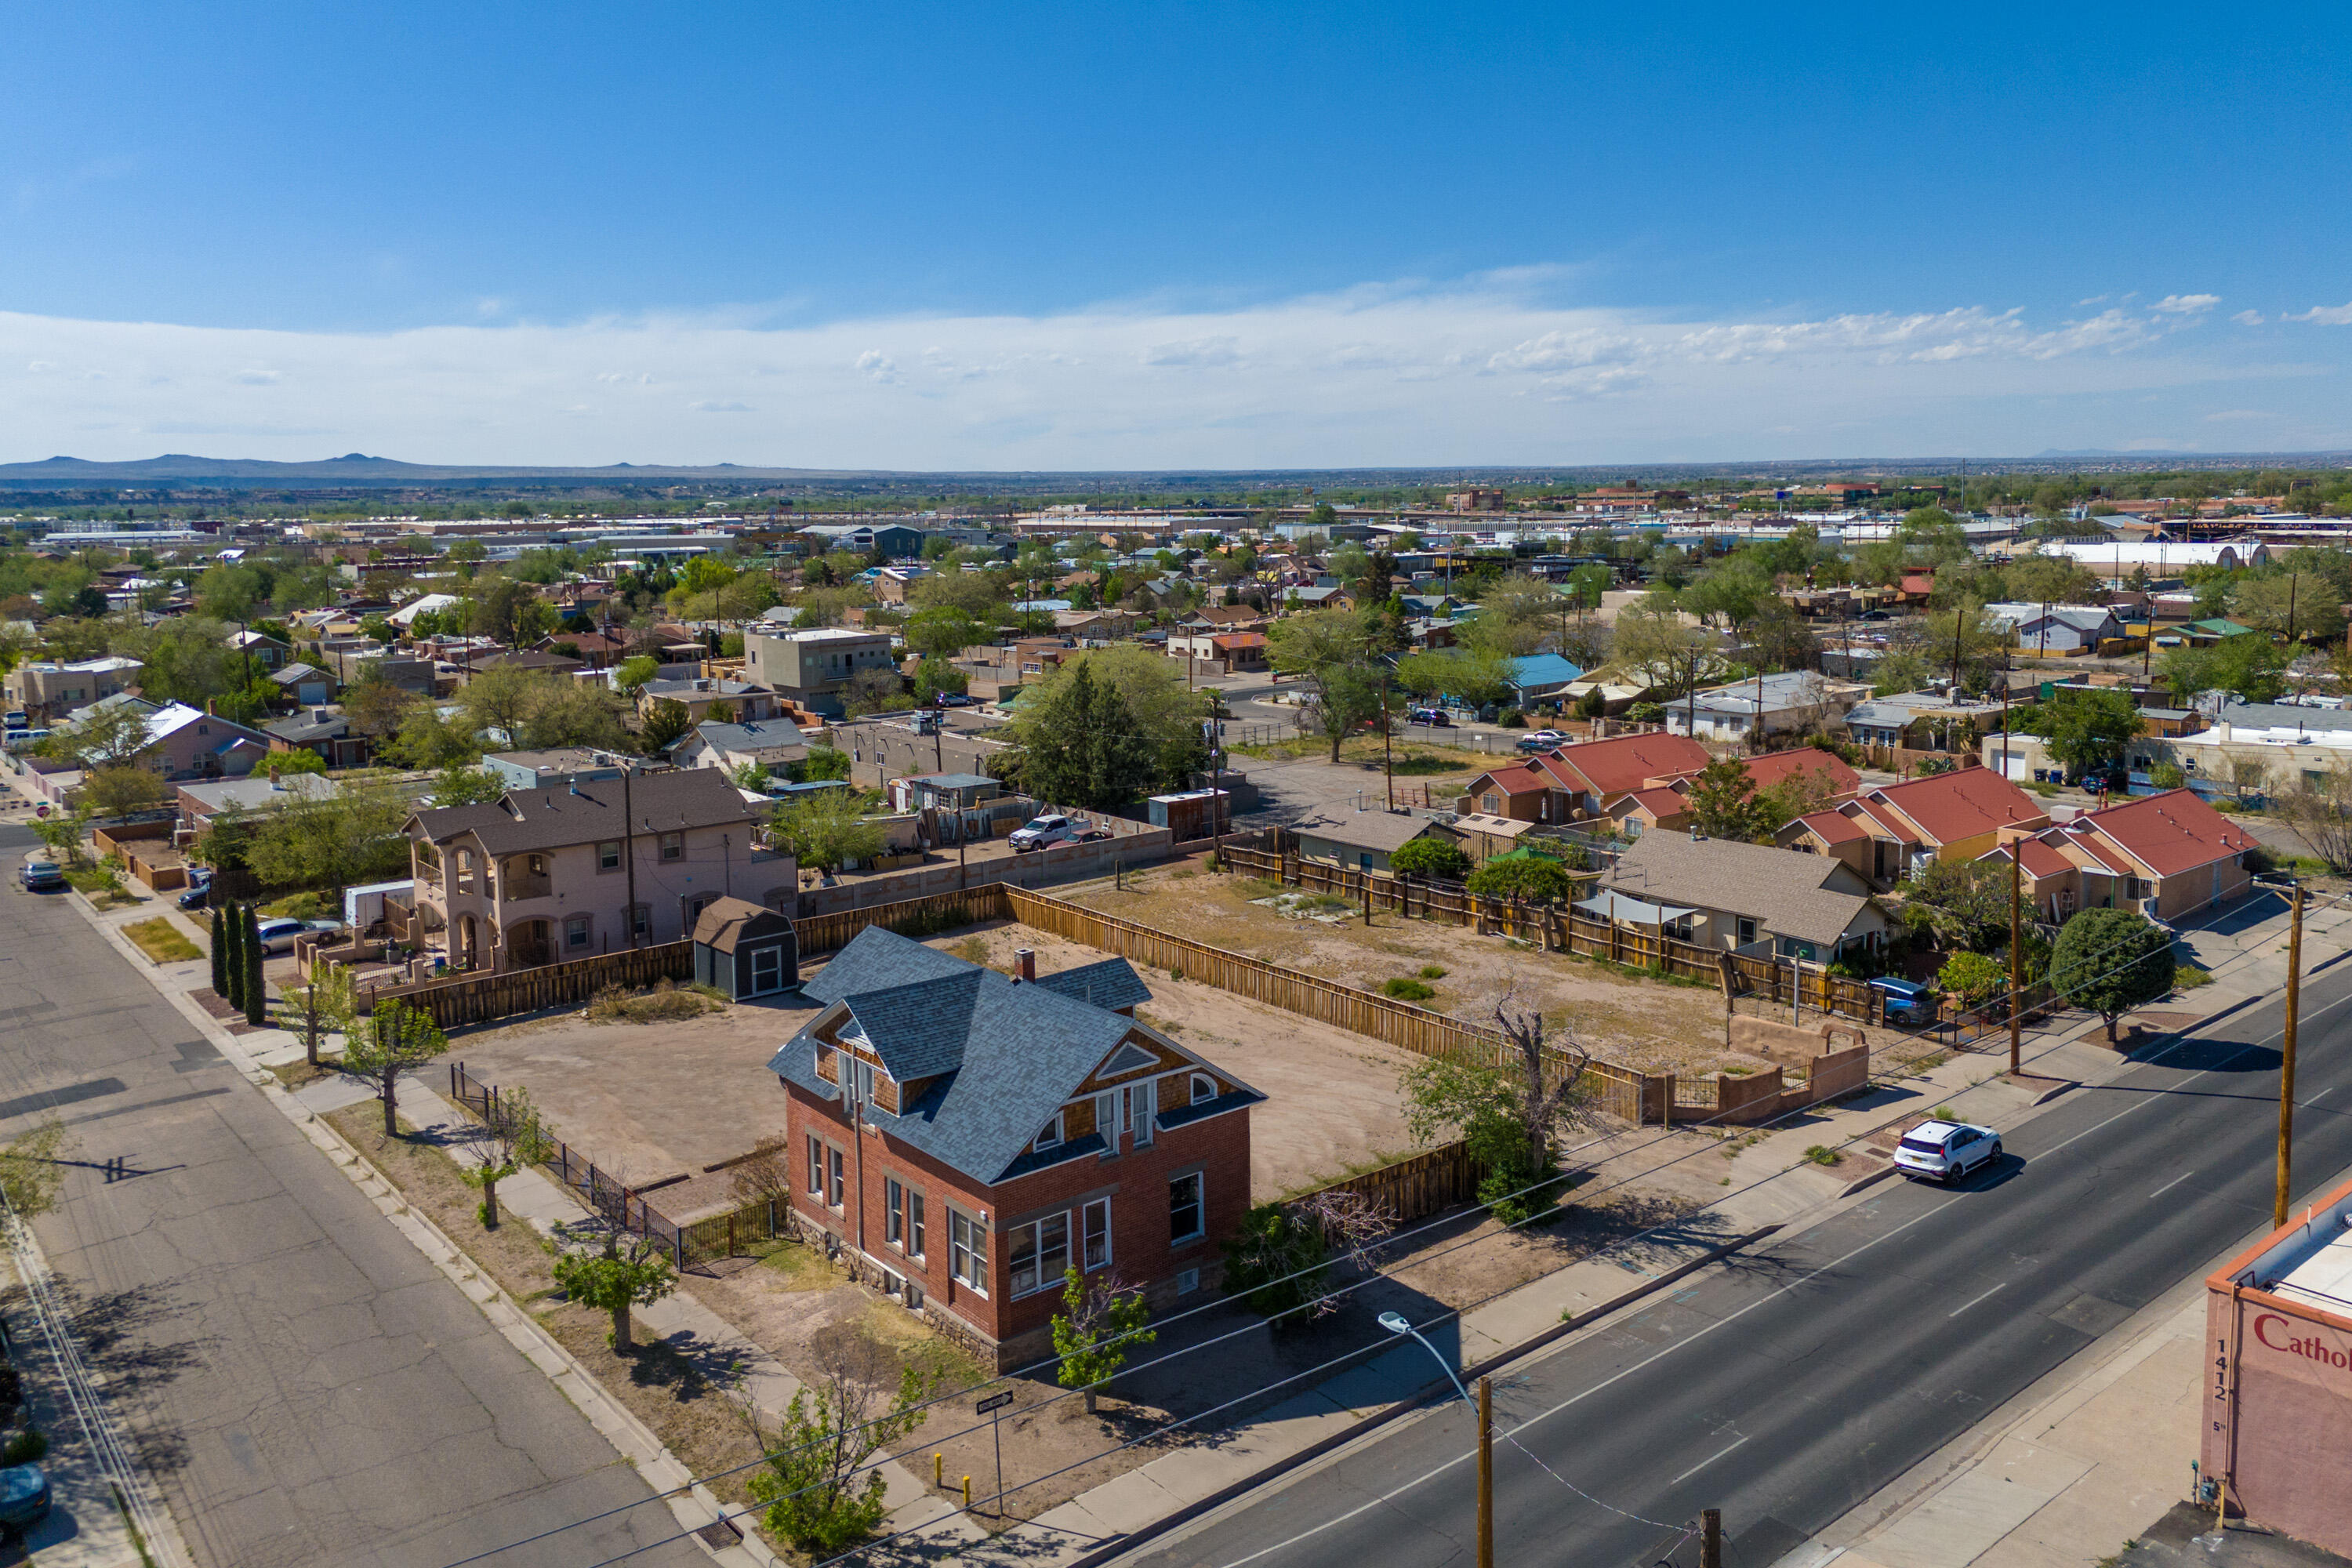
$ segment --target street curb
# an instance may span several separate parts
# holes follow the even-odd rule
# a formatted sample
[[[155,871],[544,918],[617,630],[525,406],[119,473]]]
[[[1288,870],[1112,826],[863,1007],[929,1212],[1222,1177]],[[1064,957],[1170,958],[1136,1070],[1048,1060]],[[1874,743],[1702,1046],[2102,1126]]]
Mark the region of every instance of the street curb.
[[[1130,1552],[1415,1411],[1433,1396],[1454,1393],[1451,1381],[1433,1381],[1412,1394],[1349,1425],[1074,1560],[1064,1568],[1100,1568]],[[1606,1301],[1570,1317],[1460,1372],[1463,1381],[1488,1375],[1510,1363],[1578,1331],[1784,1228],[1773,1223],[1707,1251]],[[1461,1318],[1457,1311],[1433,1321]]]
[[[624,1462],[636,1468],[683,1532],[716,1562],[732,1568],[787,1568],[747,1531],[734,1546],[714,1549],[698,1531],[732,1514],[656,1436],[441,1230],[402,1195],[398,1186],[319,1115],[302,1103],[248,1050],[186,995],[156,984],[160,973],[119,931],[76,894],[84,920],[136,965],[152,990],[215,1045],[229,1066],[254,1085],[413,1247],[576,1409]],[[520,1331],[580,1385],[576,1392],[511,1336]],[[644,1449],[638,1454],[623,1447],[597,1414],[583,1403],[583,1394],[601,1405],[607,1418]],[[680,1507],[689,1499],[709,1508],[710,1518],[688,1519]],[[371,1176],[387,1189],[385,1200],[367,1191],[365,1178]],[[653,1471],[669,1466],[679,1479],[666,1486]],[[418,1232],[446,1247],[449,1258],[436,1258]],[[502,1321],[493,1304],[512,1317],[512,1323]],[[488,1300],[478,1298],[470,1284],[488,1291]],[[416,1232],[400,1224],[402,1219],[415,1222]]]
[[[1892,1177],[1895,1173],[1895,1169],[1891,1163],[1879,1170],[1858,1177],[1844,1184],[1838,1191],[1836,1196],[1841,1199],[1851,1196],[1869,1187]]]

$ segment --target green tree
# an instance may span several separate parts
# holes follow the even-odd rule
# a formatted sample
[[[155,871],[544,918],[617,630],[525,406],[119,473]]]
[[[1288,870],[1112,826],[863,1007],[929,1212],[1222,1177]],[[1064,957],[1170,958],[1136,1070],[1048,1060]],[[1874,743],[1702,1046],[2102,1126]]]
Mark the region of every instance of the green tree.
[[[1124,805],[1148,791],[1160,776],[1150,737],[1143,732],[1116,686],[1097,683],[1091,659],[1080,659],[1069,672],[1024,702],[1018,732],[1023,742],[1022,775],[1029,793],[1040,800],[1080,809],[1101,810]]]
[[[2245,634],[2226,637],[2211,647],[2168,649],[2157,666],[2158,678],[2172,689],[2179,706],[2190,707],[2201,692],[2220,689],[2248,702],[2273,702],[2284,691],[2287,651],[2259,634]]]
[[[2131,692],[2121,689],[2094,689],[2064,693],[2040,706],[2026,721],[2033,732],[2041,736],[2049,753],[2075,776],[2104,773],[2120,764],[2130,742],[2147,729]]]
[[[1742,842],[1767,841],[1780,823],[1769,821],[1757,801],[1753,776],[1741,761],[1723,758],[1706,765],[1693,781],[1687,799],[1692,832],[1709,837]]]
[[[1958,996],[1969,1008],[1979,1008],[2006,989],[2008,979],[2007,964],[1992,957],[1977,952],[1958,952],[1948,958],[1938,973],[1937,984],[1945,991]]]
[[[865,820],[865,809],[854,791],[822,791],[781,807],[773,819],[773,837],[792,853],[799,866],[830,875],[850,861],[866,861],[882,852],[886,834],[879,825]]]
[[[856,718],[877,712],[906,710],[913,705],[906,694],[904,679],[896,668],[886,666],[876,666],[855,670],[848,680],[842,695],[847,717]]]
[[[633,695],[638,689],[656,678],[659,671],[659,661],[648,655],[635,655],[622,661],[615,672],[615,682],[623,692]]]
[[[400,1074],[426,1063],[447,1049],[445,1036],[428,1015],[394,998],[379,1001],[369,1017],[357,1023],[348,1037],[339,1070],[344,1076],[366,1085],[381,1102],[385,1139],[396,1138],[397,1084]]]
[[[1328,1246],[1321,1227],[1292,1205],[1270,1202],[1250,1207],[1233,1235],[1223,1241],[1223,1288],[1228,1296],[1238,1296],[1278,1330],[1303,1321],[1327,1292]]]
[[[1628,684],[1646,688],[1664,697],[1685,697],[1695,710],[1695,690],[1721,667],[1718,638],[1705,627],[1687,624],[1677,610],[1672,595],[1654,592],[1620,614],[1616,621],[1614,654],[1616,665],[1632,678]]]
[[[225,974],[227,989],[215,992],[239,1013],[244,1010],[244,990],[249,968],[245,952],[245,924],[247,910],[245,907],[232,904],[227,908],[225,929],[226,942]]]
[[[229,994],[229,965],[231,955],[224,908],[215,901],[211,911],[211,940],[210,943],[211,987],[215,994],[226,999]]]
[[[1563,865],[1543,855],[1516,856],[1492,860],[1470,873],[1464,885],[1476,897],[1500,897],[1539,902],[1557,902],[1571,897],[1575,884]]]
[[[432,800],[436,807],[478,804],[494,804],[505,796],[507,787],[504,777],[487,767],[470,767],[453,763],[441,771],[435,780]]]
[[[486,1229],[497,1229],[500,1222],[497,1194],[497,1182],[553,1157],[557,1148],[527,1089],[517,1087],[491,1098],[479,1115],[479,1125],[471,1141],[471,1150],[484,1194],[478,1217]]]
[[[397,875],[409,864],[408,841],[403,830],[412,810],[409,802],[394,782],[380,777],[347,781],[335,794],[297,794],[250,818],[242,851],[247,864],[266,884],[279,888],[316,887],[328,892],[338,906],[346,889],[355,884]]]
[[[2296,572],[2245,579],[2235,585],[2232,607],[2234,618],[2262,633],[2300,639],[2326,637],[2340,643],[2347,631],[2342,595],[2327,578],[2318,574]]]
[[[2053,991],[2072,1004],[2100,1014],[2111,1048],[2116,1042],[2116,1025],[2121,1015],[2162,997],[2172,988],[2177,969],[2170,934],[2131,910],[2100,908],[2080,910],[2062,928],[2052,956],[2049,980]]]
[[[990,641],[992,627],[955,605],[937,605],[918,610],[908,621],[904,632],[909,647],[925,660],[950,660],[965,648]]]
[[[303,1039],[307,1064],[315,1068],[321,1066],[320,1051],[328,1034],[349,1031],[354,1016],[354,1000],[350,970],[344,964],[329,963],[313,966],[311,983],[289,995],[294,1030]]]
[[[819,1559],[837,1553],[873,1534],[884,1519],[886,1480],[874,1457],[919,1427],[930,1385],[911,1367],[902,1367],[896,1392],[886,1400],[881,1386],[838,1363],[795,1391],[775,1432],[765,1432],[751,1419],[764,1461],[747,1484],[769,1530],[801,1552]]]
[[[1131,1352],[1154,1343],[1157,1332],[1147,1327],[1150,1315],[1142,1290],[1108,1275],[1090,1283],[1075,1265],[1066,1269],[1063,1310],[1051,1323],[1052,1341],[1059,1362],[1057,1378],[1065,1388],[1082,1389],[1087,1413],[1097,1412],[1098,1391],[1113,1380]]]
[[[241,1002],[247,1023],[257,1028],[268,1024],[268,999],[265,974],[265,954],[258,933],[258,918],[255,905],[245,906],[243,931],[240,940],[240,954],[246,963],[246,973],[241,988]]]
[[[1489,1172],[1479,1186],[1478,1197],[1507,1226],[1519,1223],[1554,1202],[1554,1140],[1563,1126],[1587,1119],[1592,1089],[1586,1079],[1591,1056],[1563,1026],[1564,1045],[1548,1043],[1540,1013],[1515,1005],[1507,992],[1494,1011],[1509,1044],[1495,1063],[1434,1058],[1409,1067],[1401,1077],[1408,1131],[1426,1146],[1457,1139],[1465,1142],[1471,1157]]]
[[[167,798],[168,787],[154,772],[135,763],[117,763],[95,770],[84,776],[80,799],[95,817],[111,819],[158,805]]]
[[[553,1269],[557,1284],[576,1303],[611,1314],[611,1343],[616,1354],[628,1354],[634,1349],[632,1309],[661,1300],[675,1289],[676,1279],[670,1266],[650,1237],[625,1234],[620,1226],[607,1223],[601,1247],[593,1250],[568,1250],[558,1258]]]
[[[1907,886],[1901,914],[1912,931],[1930,934],[1946,948],[1985,951],[2008,930],[2010,909],[2009,874],[2004,867],[1989,860],[1937,860],[1929,862]]]
[[[1330,609],[1286,616],[1274,624],[1268,634],[1270,662],[1279,673],[1295,680],[1307,696],[1303,721],[1322,732],[1330,743],[1330,761],[1338,763],[1342,741],[1383,710],[1382,682],[1370,668],[1378,636],[1368,616],[1359,611]]]
[[[962,694],[969,689],[970,678],[964,670],[942,659],[927,658],[919,665],[915,678],[915,692],[919,704],[930,706],[941,693]]]
[[[640,727],[639,742],[647,755],[659,755],[686,735],[692,727],[690,713],[683,703],[666,698],[654,702],[645,715]]]
[[[77,722],[51,737],[51,753],[90,772],[130,763],[148,748],[150,742],[147,716],[136,703],[123,701],[89,708]]]
[[[1408,841],[1390,856],[1391,869],[1399,875],[1433,878],[1458,881],[1468,875],[1472,868],[1470,858],[1453,843],[1432,837],[1422,837]]]

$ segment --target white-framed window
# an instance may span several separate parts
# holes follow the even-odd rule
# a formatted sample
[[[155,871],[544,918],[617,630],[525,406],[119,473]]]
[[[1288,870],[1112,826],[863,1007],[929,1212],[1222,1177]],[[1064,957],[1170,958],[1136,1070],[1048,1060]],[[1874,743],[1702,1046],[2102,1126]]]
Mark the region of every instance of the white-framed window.
[[[812,1195],[822,1197],[824,1188],[824,1146],[819,1138],[812,1135],[806,1139],[808,1158],[807,1190]]]
[[[1010,1295],[1015,1299],[1060,1283],[1069,1265],[1069,1218],[1066,1210],[1011,1229],[1006,1233]]]
[[[593,919],[588,914],[568,917],[565,922],[565,943],[567,950],[584,950],[592,944]]]
[[[1108,1151],[1116,1153],[1120,1146],[1119,1134],[1131,1131],[1136,1148],[1148,1147],[1153,1140],[1152,1125],[1156,1111],[1156,1079],[1148,1079],[1098,1093],[1095,1098],[1097,1130],[1102,1134]]]
[[[845,1184],[845,1153],[839,1148],[827,1148],[828,1181],[827,1205],[839,1210],[844,1205]]]
[[[664,862],[674,862],[683,859],[683,833],[666,833],[659,836],[658,851],[660,860]]]
[[[607,841],[597,845],[598,867],[600,873],[620,870],[622,864],[622,846],[620,841]]]
[[[861,1104],[873,1104],[876,1072],[875,1065],[844,1052],[840,1058],[846,1068],[848,1083],[853,1100]]]
[[[1193,1172],[1171,1179],[1169,1185],[1171,1244],[1200,1238],[1205,1235],[1204,1177],[1202,1173]]]
[[[1090,1272],[1108,1268],[1111,1264],[1110,1203],[1108,1197],[1087,1202],[1081,1209],[1081,1259],[1084,1271]]]
[[[886,1183],[886,1214],[885,1240],[893,1247],[904,1249],[904,1216],[903,1208],[905,1190],[897,1178],[887,1178]]]
[[[906,1250],[910,1258],[921,1258],[927,1256],[926,1240],[927,1231],[924,1194],[909,1191],[908,1194]]]
[[[1064,1140],[1064,1113],[1058,1110],[1034,1140],[1034,1147],[1040,1151],[1058,1146]]]
[[[950,1276],[982,1297],[988,1293],[988,1234],[985,1226],[950,1208]]]
[[[1216,1098],[1218,1091],[1216,1081],[1212,1076],[1204,1073],[1194,1072],[1190,1077],[1189,1099],[1192,1103],[1197,1103]]]

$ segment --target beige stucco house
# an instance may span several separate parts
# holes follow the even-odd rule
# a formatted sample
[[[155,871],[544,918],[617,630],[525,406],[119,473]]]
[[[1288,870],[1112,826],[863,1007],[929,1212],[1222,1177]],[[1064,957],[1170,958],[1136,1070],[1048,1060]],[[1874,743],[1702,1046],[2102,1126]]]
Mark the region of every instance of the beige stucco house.
[[[792,911],[798,884],[794,859],[766,843],[763,813],[716,770],[695,770],[576,783],[565,787],[509,792],[499,803],[424,810],[409,821],[416,909],[426,945],[457,966],[507,971],[688,938],[704,907],[726,896]]]

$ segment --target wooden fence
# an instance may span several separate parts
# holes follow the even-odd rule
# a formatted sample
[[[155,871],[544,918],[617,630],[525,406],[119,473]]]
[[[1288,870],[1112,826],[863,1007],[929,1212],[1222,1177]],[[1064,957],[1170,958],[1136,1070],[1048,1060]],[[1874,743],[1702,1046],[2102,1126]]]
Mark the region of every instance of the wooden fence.
[[[1466,1142],[1456,1142],[1366,1173],[1328,1183],[1297,1195],[1295,1202],[1329,1192],[1359,1193],[1381,1208],[1392,1222],[1403,1226],[1473,1200],[1486,1170],[1470,1156]]]
[[[866,927],[877,925],[902,931],[950,930],[988,921],[1011,918],[1003,883],[990,883],[887,903],[796,918],[793,926],[801,956],[837,952]]]
[[[645,989],[662,980],[688,981],[693,975],[691,942],[681,941],[503,973],[466,974],[418,984],[362,987],[354,1000],[362,1009],[372,1008],[378,1000],[398,999],[428,1014],[443,1030],[544,1009],[583,1004],[607,988]]]

